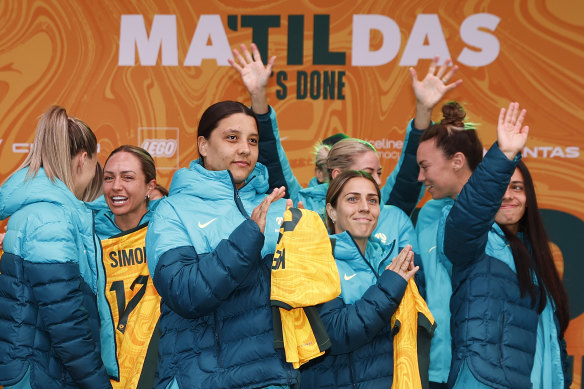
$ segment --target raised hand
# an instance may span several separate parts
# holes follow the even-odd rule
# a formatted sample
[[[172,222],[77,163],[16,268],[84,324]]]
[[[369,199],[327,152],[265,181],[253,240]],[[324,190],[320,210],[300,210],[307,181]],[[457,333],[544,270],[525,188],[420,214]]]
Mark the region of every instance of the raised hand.
[[[523,149],[527,141],[527,137],[529,132],[529,126],[522,126],[526,115],[526,110],[524,109],[520,111],[518,102],[511,102],[507,110],[505,108],[501,108],[498,121],[497,133],[498,137],[498,144],[501,151],[506,155],[509,160],[513,160],[518,153]]]
[[[412,87],[417,101],[416,112],[416,116],[414,120],[414,126],[419,129],[424,129],[428,127],[430,123],[432,110],[443,98],[446,93],[460,85],[463,81],[459,79],[449,84],[448,83],[454,75],[458,69],[457,65],[452,66],[451,60],[448,59],[438,68],[439,56],[433,58],[426,75],[422,81],[418,80],[417,72],[413,67],[409,68],[410,73],[412,80]]]
[[[266,222],[266,218],[268,210],[272,202],[274,202],[284,197],[285,193],[285,187],[283,186],[273,190],[273,192],[268,195],[253,211],[250,217],[250,219],[256,222],[262,233],[264,233]]]
[[[415,275],[419,268],[419,266],[414,266],[414,253],[411,245],[407,245],[392,261],[386,268],[386,270],[391,270],[403,277],[406,282]]]
[[[238,71],[244,84],[250,95],[252,102],[252,109],[257,114],[263,114],[268,112],[268,107],[266,89],[276,58],[275,55],[269,59],[267,66],[264,65],[257,47],[254,43],[250,44],[251,54],[243,43],[241,46],[241,54],[237,49],[233,49],[233,54],[236,61],[232,59],[228,59],[231,66]]]

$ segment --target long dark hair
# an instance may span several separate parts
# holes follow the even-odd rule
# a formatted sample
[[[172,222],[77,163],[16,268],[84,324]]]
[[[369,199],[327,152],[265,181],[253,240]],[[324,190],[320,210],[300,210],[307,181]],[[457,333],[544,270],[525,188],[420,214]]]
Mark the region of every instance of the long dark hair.
[[[482,160],[483,156],[483,147],[481,142],[477,135],[476,130],[468,124],[463,123],[466,113],[462,107],[458,102],[452,101],[443,105],[442,109],[443,119],[438,123],[432,125],[421,135],[419,143],[436,138],[436,147],[442,150],[446,157],[450,158],[458,152],[464,153],[471,172],[475,169]]]
[[[526,205],[525,212],[519,223],[519,231],[523,233],[523,241],[504,226],[500,226],[510,244],[514,259],[521,296],[525,296],[529,292],[533,305],[537,304],[538,313],[542,312],[547,302],[546,293],[551,297],[560,325],[560,333],[562,338],[570,320],[567,294],[555,266],[548,239],[538,208],[533,180],[524,162],[520,161],[517,167],[523,176],[526,199]],[[534,276],[537,281],[537,286],[534,281]]]

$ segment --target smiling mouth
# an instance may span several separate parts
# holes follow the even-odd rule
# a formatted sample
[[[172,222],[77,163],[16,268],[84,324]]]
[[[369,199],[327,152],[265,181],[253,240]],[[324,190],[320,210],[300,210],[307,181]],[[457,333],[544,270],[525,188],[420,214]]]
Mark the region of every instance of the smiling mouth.
[[[123,196],[113,196],[111,198],[113,205],[122,205],[127,202],[128,198]]]

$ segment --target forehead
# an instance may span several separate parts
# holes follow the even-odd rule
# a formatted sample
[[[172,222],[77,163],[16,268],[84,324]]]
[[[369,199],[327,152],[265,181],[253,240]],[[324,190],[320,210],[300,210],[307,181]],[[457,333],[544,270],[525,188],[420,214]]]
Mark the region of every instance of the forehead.
[[[369,180],[365,178],[361,177],[355,177],[346,182],[341,193],[342,196],[349,193],[357,193],[365,196],[373,194],[373,195],[377,195],[377,191],[374,184]]]
[[[241,133],[246,136],[257,135],[258,133],[257,127],[254,118],[250,116],[243,113],[236,113],[228,116],[222,119],[218,122],[216,127],[211,134],[212,135],[216,133],[223,133],[227,131],[236,131]]]
[[[105,171],[111,171],[115,170],[124,171],[128,170],[139,171],[141,172],[141,164],[139,158],[132,153],[124,151],[120,151],[110,157],[107,162],[104,168]]]
[[[436,139],[430,139],[419,144],[417,151],[417,159],[418,163],[422,161],[427,161],[439,159],[446,159],[444,155],[443,151],[436,146]]]
[[[377,157],[376,153],[372,151],[367,151],[354,155],[352,159],[353,161],[351,168],[353,170],[362,170],[370,168],[370,169],[377,170],[380,168],[379,158]],[[364,179],[360,177],[361,179],[366,180]]]
[[[516,168],[510,180],[510,182],[523,182],[524,180],[523,176],[519,168]]]

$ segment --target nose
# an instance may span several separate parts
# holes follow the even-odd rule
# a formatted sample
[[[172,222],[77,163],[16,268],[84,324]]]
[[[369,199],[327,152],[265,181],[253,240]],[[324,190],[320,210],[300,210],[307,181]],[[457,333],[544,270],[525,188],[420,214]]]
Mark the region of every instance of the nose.
[[[115,177],[113,183],[112,188],[115,190],[120,190],[122,187],[121,183],[121,179],[119,177]]]
[[[503,199],[504,200],[508,200],[512,198],[512,192],[508,187],[504,194]]]
[[[240,144],[239,153],[242,155],[248,155],[250,152],[250,148],[247,140],[243,140]]]
[[[366,198],[364,198],[359,201],[359,212],[369,212],[369,204]]]
[[[422,182],[425,181],[425,177],[423,173],[422,169],[419,170],[418,179],[417,177],[418,182]]]

